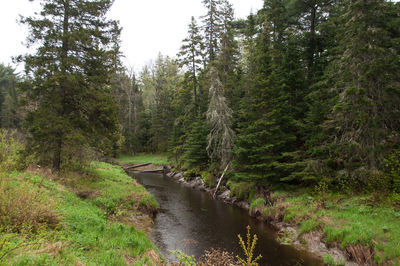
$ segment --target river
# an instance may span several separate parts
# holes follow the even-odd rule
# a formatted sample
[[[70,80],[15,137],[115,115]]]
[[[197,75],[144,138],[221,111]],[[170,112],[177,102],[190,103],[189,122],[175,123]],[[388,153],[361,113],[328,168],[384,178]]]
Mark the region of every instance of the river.
[[[185,254],[192,255],[197,258],[210,248],[221,248],[243,257],[238,241],[237,235],[240,234],[245,241],[247,224],[251,226],[251,234],[257,234],[258,238],[255,255],[262,254],[262,259],[259,265],[323,265],[320,259],[313,257],[309,253],[297,250],[291,246],[279,244],[275,239],[277,234],[270,225],[248,216],[247,211],[221,201],[215,200],[206,192],[198,191],[179,183],[168,177],[158,174],[132,172],[131,175],[151,193],[155,196],[160,205],[159,212],[156,216],[150,237],[163,255],[171,259],[170,250],[182,250]]]

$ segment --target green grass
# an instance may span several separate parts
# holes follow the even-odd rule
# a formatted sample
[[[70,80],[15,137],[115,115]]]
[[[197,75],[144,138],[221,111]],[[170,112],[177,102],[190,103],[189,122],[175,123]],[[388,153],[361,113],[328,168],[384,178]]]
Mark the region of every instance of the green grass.
[[[136,155],[121,155],[117,158],[117,162],[121,164],[126,164],[131,165],[136,164],[147,163],[151,163],[154,165],[169,165],[170,163],[168,160],[166,155],[156,154],[140,154]]]
[[[27,225],[16,230],[9,224],[0,224],[0,258],[6,254],[0,261],[0,265],[125,265],[129,263],[135,265],[155,265],[152,254],[156,254],[154,246],[143,232],[138,231],[133,224],[126,223],[124,219],[118,220],[117,214],[122,216],[125,211],[128,217],[140,213],[141,204],[148,208],[156,208],[157,204],[153,197],[141,186],[124,173],[119,167],[103,163],[95,162],[86,170],[86,174],[79,176],[70,174],[58,182],[54,182],[34,174],[16,172],[0,174],[0,178],[8,184],[11,184],[10,189],[18,189],[22,187],[29,187],[33,194],[40,190],[40,197],[45,197],[47,201],[54,202],[56,212],[60,220],[57,228],[48,228],[45,224],[37,230],[31,231]],[[98,191],[84,200],[75,194],[81,190]]]
[[[284,220],[288,222],[299,224],[301,234],[315,230],[322,230],[326,242],[338,242],[343,250],[349,246],[361,245],[367,248],[373,245],[375,250],[374,261],[379,264],[388,264],[400,265],[400,210],[395,208],[388,203],[382,203],[378,206],[373,205],[374,201],[372,196],[345,195],[332,193],[323,197],[303,192],[280,192],[276,194],[283,199],[283,203],[286,207]],[[267,211],[270,212],[270,208],[277,208],[277,206],[270,207]]]
[[[261,198],[256,198],[258,199],[254,199],[251,203],[250,208],[251,209],[265,205],[266,203],[265,199]]]

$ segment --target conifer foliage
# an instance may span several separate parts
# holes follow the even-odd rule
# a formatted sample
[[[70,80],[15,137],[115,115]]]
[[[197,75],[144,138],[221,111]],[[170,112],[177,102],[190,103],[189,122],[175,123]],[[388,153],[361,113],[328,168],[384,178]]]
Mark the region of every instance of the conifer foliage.
[[[106,14],[112,4],[111,0],[86,1],[76,0],[43,0],[41,13],[33,17],[22,18],[21,22],[27,25],[29,29],[28,45],[38,48],[35,53],[20,57],[25,63],[25,71],[29,79],[25,85],[26,99],[35,106],[29,113],[26,124],[31,134],[31,148],[45,159],[51,153],[53,170],[58,171],[63,163],[70,157],[82,153],[82,147],[94,147],[103,154],[112,152],[113,147],[117,140],[119,131],[116,106],[110,90],[110,79],[117,66],[119,53],[118,48],[120,29],[117,22],[106,18]]]

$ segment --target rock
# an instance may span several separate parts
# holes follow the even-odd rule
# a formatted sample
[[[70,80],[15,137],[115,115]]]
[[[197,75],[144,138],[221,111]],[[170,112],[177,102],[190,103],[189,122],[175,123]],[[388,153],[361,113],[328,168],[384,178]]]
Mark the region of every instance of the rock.
[[[244,201],[241,201],[234,203],[241,208],[246,209],[244,210],[249,210],[250,208],[250,204],[248,202]]]
[[[201,177],[196,177],[192,182],[191,180],[191,185],[193,188],[200,189],[205,187],[205,184]]]
[[[225,190],[225,191],[217,196],[219,198],[226,202],[231,203],[232,203],[233,199],[231,198],[230,193],[231,193],[230,190]]]
[[[176,173],[173,177],[179,180],[183,178],[183,173],[179,172],[181,173]]]
[[[175,175],[175,172],[170,172],[165,175],[171,178]]]

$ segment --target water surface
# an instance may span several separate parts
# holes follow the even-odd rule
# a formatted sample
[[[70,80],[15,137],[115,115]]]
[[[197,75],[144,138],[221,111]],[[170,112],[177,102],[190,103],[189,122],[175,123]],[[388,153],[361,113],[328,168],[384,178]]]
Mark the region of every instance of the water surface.
[[[255,254],[264,256],[259,265],[323,265],[320,260],[305,252],[299,251],[289,246],[279,244],[275,239],[276,233],[269,225],[248,216],[247,211],[221,201],[215,200],[207,193],[195,190],[161,174],[139,173],[130,174],[151,193],[155,196],[160,205],[160,209],[152,228],[151,238],[164,256],[171,258],[170,251],[178,249],[197,258],[210,248],[221,248],[243,257],[238,241],[237,233],[246,241],[246,226],[250,224],[252,235],[257,233],[258,239]]]

